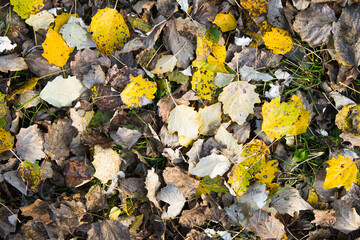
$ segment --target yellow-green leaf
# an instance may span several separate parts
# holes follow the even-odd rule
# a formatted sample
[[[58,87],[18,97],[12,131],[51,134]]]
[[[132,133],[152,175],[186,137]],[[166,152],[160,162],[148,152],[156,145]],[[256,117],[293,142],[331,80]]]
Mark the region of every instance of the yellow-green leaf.
[[[47,33],[46,38],[42,45],[45,52],[41,55],[46,59],[47,59],[49,63],[61,67],[65,65],[68,59],[70,54],[74,49],[75,48],[70,48],[63,39],[60,34],[56,32],[52,29],[49,29]]]
[[[241,153],[240,163],[247,167],[248,172],[252,175],[253,173],[258,171],[264,167],[268,158],[270,153],[270,149],[267,146],[263,141],[258,139],[255,139],[250,142],[244,145],[244,146]]]
[[[358,105],[353,104],[352,105],[348,105],[343,107],[337,114],[335,120],[335,122],[339,129],[343,131],[344,132],[351,132],[353,128],[353,123],[351,119],[349,119],[350,114],[352,113],[352,109]]]
[[[305,132],[309,124],[309,111],[305,110],[301,100],[297,95],[293,95],[290,102],[286,102],[280,103],[280,97],[273,99],[270,103],[266,102],[263,104],[262,113],[263,118],[262,129],[269,137],[274,138],[280,138],[287,134],[293,135],[297,135]]]
[[[191,82],[192,86],[192,90],[195,91],[200,99],[205,99],[210,100],[212,96],[217,88],[217,87],[214,83],[215,73],[212,71],[202,68],[200,69],[199,69],[193,74]]]
[[[155,97],[154,95],[157,89],[157,85],[156,82],[153,82],[149,81],[146,77],[145,79],[140,75],[134,78],[131,74],[130,76],[130,83],[128,84],[120,95],[123,102],[129,107],[138,107],[140,103],[140,99],[144,96],[148,99],[152,99]]]
[[[217,14],[213,23],[220,27],[221,31],[224,32],[230,31],[235,29],[237,25],[237,22],[235,18],[231,12],[227,13],[229,14],[225,14],[219,13]]]
[[[1,92],[0,93],[0,118],[2,118],[6,116],[6,103],[5,99],[6,95]]]
[[[284,54],[291,50],[293,43],[290,35],[288,31],[283,29],[277,28],[272,28],[271,30],[266,32],[263,36],[263,40],[265,44],[265,46],[269,49],[275,54]]]
[[[268,1],[266,0],[240,0],[240,3],[242,7],[248,11],[252,16],[257,17],[263,14],[266,14],[268,9]]]
[[[277,168],[278,164],[278,161],[276,160],[271,160],[267,162],[266,163],[261,169],[259,169],[256,173],[255,171],[254,177],[259,184],[261,184],[265,183],[267,186],[271,184],[271,183],[275,177],[276,174],[280,172]]]
[[[108,7],[104,9],[99,9],[97,13],[93,17],[89,29],[90,32],[93,32],[92,40],[96,43],[98,48],[102,53],[106,55],[110,55],[114,50],[122,48],[127,41],[130,36],[129,30],[121,14],[116,10]]]
[[[234,165],[231,171],[228,176],[229,178],[228,182],[231,186],[234,191],[235,191],[238,196],[243,195],[247,190],[250,183],[249,180],[251,176],[250,175],[246,169],[244,165],[240,164],[235,164],[237,165]]]
[[[210,194],[211,191],[217,193],[225,193],[229,192],[228,188],[224,185],[224,180],[221,176],[217,175],[215,178],[211,178],[208,176],[203,177],[197,189],[195,196],[197,198],[201,197],[201,194]]]
[[[42,175],[41,169],[40,168],[37,162],[35,163],[34,163],[27,161],[23,161],[19,166],[18,171],[21,175],[23,179],[26,183],[27,185],[27,189],[31,189],[35,191],[37,190],[37,187],[41,179]]]
[[[355,162],[349,158],[339,155],[338,154],[337,158],[333,158],[329,160],[325,163],[327,163],[330,165],[326,170],[326,178],[324,183],[323,186],[324,189],[328,189],[338,187],[344,186],[347,190],[349,190],[353,182],[357,183],[357,177],[358,169]]]
[[[21,18],[26,19],[31,15],[29,14],[34,14],[40,11],[43,6],[44,6],[43,1],[44,0],[10,0],[11,5],[15,6],[14,7],[13,9]]]
[[[4,130],[6,129],[0,128],[0,153],[7,151],[11,149],[13,149],[12,148],[14,144],[14,138],[9,131]]]

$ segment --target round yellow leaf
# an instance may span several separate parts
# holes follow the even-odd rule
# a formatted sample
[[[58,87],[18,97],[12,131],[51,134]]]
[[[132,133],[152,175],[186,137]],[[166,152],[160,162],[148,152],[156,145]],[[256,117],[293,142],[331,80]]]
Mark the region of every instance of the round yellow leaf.
[[[227,13],[229,14],[223,14],[221,13],[217,14],[213,23],[220,27],[221,31],[224,32],[230,31],[235,29],[237,25],[237,22],[235,18],[231,12]]]
[[[292,40],[289,33],[286,30],[278,28],[273,28],[269,31],[265,32],[263,39],[264,42],[266,47],[271,50],[274,54],[284,54],[291,50],[291,49],[293,45]]]

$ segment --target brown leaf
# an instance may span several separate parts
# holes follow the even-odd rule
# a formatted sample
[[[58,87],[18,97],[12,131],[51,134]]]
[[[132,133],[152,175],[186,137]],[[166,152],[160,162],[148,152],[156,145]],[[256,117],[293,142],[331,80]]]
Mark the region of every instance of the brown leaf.
[[[107,200],[107,196],[104,191],[100,186],[101,185],[97,185],[94,189],[92,186],[89,190],[89,192],[85,195],[86,199],[86,206],[88,211],[93,212],[98,212],[108,208]]]
[[[250,228],[255,234],[263,239],[281,239],[281,238],[285,233],[284,227],[282,223],[279,220],[272,216],[270,216],[264,211],[260,211],[258,210],[253,214],[249,220],[250,220]]]
[[[8,209],[3,206],[1,206],[0,209],[0,238],[1,236],[4,240],[10,233],[15,232],[16,228],[16,219],[18,214],[18,209],[14,210],[15,209]]]
[[[176,187],[182,191],[185,197],[190,198],[194,197],[195,193],[200,181],[193,178],[186,174],[182,172],[180,168],[176,166],[177,167],[166,167],[163,172],[163,176],[166,184],[170,182],[173,183]]]
[[[47,224],[52,222],[50,215],[49,203],[48,201],[44,201],[40,199],[37,199],[34,203],[25,207],[20,208],[21,212],[22,210],[22,215],[27,216],[31,216],[35,222],[39,222]]]
[[[331,209],[327,210],[314,210],[315,219],[311,222],[322,227],[332,227],[336,221],[335,210]]]
[[[144,74],[143,70],[126,66],[120,69],[119,70],[118,65],[114,65],[109,69],[106,78],[106,84],[109,85],[116,90],[120,92],[122,92],[126,86],[130,81],[130,76],[131,74],[134,78],[140,75],[144,75]]]
[[[120,106],[122,102],[120,97],[120,93],[118,92],[112,91],[110,86],[106,86],[101,84],[99,85],[94,85],[91,89],[92,95],[92,99],[94,103],[99,109],[101,112],[105,113],[111,111],[115,108]]]
[[[193,229],[187,234],[185,239],[188,240],[211,240],[212,238],[206,235],[206,234],[195,229]]]
[[[119,184],[119,188],[125,199],[128,195],[133,196],[136,198],[144,198],[146,195],[145,183],[144,179],[140,178],[128,178],[124,179],[121,179],[121,180]]]
[[[360,228],[360,217],[357,213],[355,209],[356,208],[352,208],[351,204],[347,204],[345,201],[341,200],[335,200],[333,204],[333,207],[336,212],[336,221],[333,227],[338,230],[346,234],[347,234]]]
[[[28,68],[24,58],[20,57],[19,57],[15,54],[10,54],[12,55],[8,55],[0,56],[0,71],[3,72],[7,73],[9,71],[19,71],[24,70]]]
[[[84,157],[71,157],[67,165],[65,167],[63,174],[64,175],[67,186],[72,187],[77,187],[86,183],[91,180],[94,174],[94,170],[92,166],[88,160]]]
[[[29,221],[23,225],[22,224],[21,230],[24,232],[27,239],[46,240],[50,238],[48,235],[48,232],[45,225],[44,224],[40,222],[36,222],[32,220],[30,221]]]
[[[116,220],[109,220],[105,219],[105,220],[97,222],[91,224],[91,228],[88,232],[88,240],[96,240],[100,239],[113,240],[131,240],[130,236],[129,229],[118,221]]]
[[[42,55],[41,55],[44,51],[36,49],[32,51],[26,56],[25,61],[27,63],[29,70],[33,73],[38,77],[43,77],[49,75],[56,74],[60,73],[61,69],[60,67],[54,65],[49,63]]]

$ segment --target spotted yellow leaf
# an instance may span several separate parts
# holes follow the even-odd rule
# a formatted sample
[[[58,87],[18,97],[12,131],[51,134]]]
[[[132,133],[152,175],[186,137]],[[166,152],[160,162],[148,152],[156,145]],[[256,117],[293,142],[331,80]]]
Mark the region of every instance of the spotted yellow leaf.
[[[359,120],[355,121],[353,122],[352,118],[348,118],[352,115],[354,115],[355,119],[354,120],[359,117],[357,114],[353,114],[353,111],[359,109],[360,107],[360,105],[351,104],[353,105],[348,105],[343,107],[337,114],[335,120],[335,122],[339,129],[343,131],[344,132],[352,132],[353,128],[355,128],[360,129],[359,124],[360,124]],[[354,127],[353,124],[354,122],[355,122]]]
[[[243,8],[249,12],[252,16],[257,17],[261,15],[266,14],[268,10],[268,1],[266,0],[240,0],[240,3]]]
[[[271,183],[275,177],[276,174],[280,172],[277,168],[278,164],[278,161],[276,160],[269,160],[271,161],[267,161],[265,165],[260,169],[259,169],[255,172],[254,173],[254,177],[259,184],[261,184],[265,183],[267,186],[271,184]]]
[[[18,170],[18,172],[22,177],[24,181],[25,181],[27,185],[27,189],[31,189],[35,191],[37,190],[37,187],[41,179],[42,175],[42,173],[40,167],[37,162],[35,163],[33,163],[29,161],[22,161],[24,162],[20,163]]]
[[[150,81],[146,78],[144,78],[140,75],[136,77],[131,76],[130,74],[130,82],[125,88],[120,95],[123,102],[129,107],[138,107],[140,103],[140,98],[145,97],[148,99],[152,99],[155,97],[154,95],[157,90],[157,86],[156,82],[152,82]]]
[[[265,44],[265,46],[269,49],[275,54],[284,54],[291,50],[293,43],[290,35],[288,31],[283,29],[277,28],[271,28],[271,30],[266,32],[263,36],[263,40]]]
[[[46,59],[47,59],[49,63],[61,67],[65,65],[68,59],[70,54],[74,49],[75,48],[70,48],[63,39],[60,34],[56,32],[52,29],[49,29],[47,33],[46,38],[42,45],[45,52],[41,55]]]
[[[205,99],[210,100],[212,96],[217,88],[217,87],[214,83],[215,73],[212,71],[208,70],[204,68],[202,68],[195,71],[192,77],[191,83],[192,87],[192,90],[195,91],[200,99]]]
[[[339,155],[338,154],[337,158],[333,158],[329,160],[325,163],[329,164],[329,166],[326,170],[326,177],[323,186],[324,189],[328,189],[338,187],[344,186],[347,190],[349,190],[353,182],[357,183],[357,177],[358,169],[355,162],[352,159]]]
[[[297,135],[305,132],[309,124],[309,111],[305,110],[301,100],[297,95],[293,95],[290,101],[286,102],[280,103],[280,97],[273,99],[270,103],[266,102],[263,104],[262,113],[263,118],[262,129],[269,137],[278,139],[287,134],[293,135]]]
[[[108,8],[98,10],[98,11],[93,17],[89,29],[90,32],[93,32],[92,40],[96,43],[98,48],[102,53],[106,55],[110,55],[114,50],[119,49],[124,46],[130,36],[129,30],[121,14],[117,10],[113,9],[106,7]]]
[[[4,130],[6,129],[0,128],[0,153],[7,151],[11,149],[13,149],[12,148],[14,144],[14,138],[9,131]]]
[[[237,25],[237,22],[235,18],[231,12],[227,13],[229,14],[225,14],[219,13],[217,14],[213,23],[220,27],[221,31],[224,32],[231,31],[235,29]]]
[[[234,165],[231,171],[228,175],[229,179],[228,178],[228,183],[230,184],[232,188],[236,193],[236,194],[240,196],[244,194],[247,190],[250,183],[249,180],[251,177],[247,170],[245,166],[241,164],[238,164]]]
[[[247,167],[249,174],[253,175],[253,173],[258,171],[263,168],[266,164],[266,162],[269,157],[270,151],[266,144],[261,140],[257,139],[255,139],[250,142],[244,145],[244,146],[241,153],[240,161],[243,165]]]
[[[11,5],[15,6],[14,7],[13,9],[21,18],[26,19],[32,14],[39,12],[44,5],[43,2],[43,0],[25,0],[27,1],[21,0],[10,0]]]

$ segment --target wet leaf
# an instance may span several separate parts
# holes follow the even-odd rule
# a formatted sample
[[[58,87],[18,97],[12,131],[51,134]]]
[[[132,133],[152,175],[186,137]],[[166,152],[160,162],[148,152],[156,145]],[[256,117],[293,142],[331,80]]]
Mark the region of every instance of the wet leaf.
[[[235,29],[237,25],[237,22],[235,18],[231,12],[227,13],[229,14],[225,14],[219,13],[217,14],[213,23],[220,27],[221,31],[224,32],[231,31]]]
[[[284,54],[290,51],[293,45],[293,43],[290,35],[287,30],[282,29],[278,28],[273,28],[269,31],[265,32],[265,33],[262,38],[264,42],[266,47],[271,50],[274,54]]]
[[[11,5],[15,6],[14,7],[14,10],[21,18],[26,19],[31,15],[29,14],[34,14],[40,11],[40,9],[44,6],[43,1],[44,0],[29,0],[25,1],[21,0],[10,0]]]
[[[42,45],[44,49],[44,53],[41,55],[46,59],[47,59],[49,63],[61,67],[65,65],[68,59],[70,54],[73,50],[73,48],[70,48],[63,39],[60,34],[56,32],[52,29],[49,29],[46,35],[46,38]]]
[[[106,55],[110,55],[114,50],[119,49],[123,47],[130,35],[129,30],[121,14],[116,10],[108,7],[104,9],[99,9],[97,13],[93,17],[89,29],[90,32],[93,32],[92,40],[96,43],[98,48],[102,53]]]
[[[265,102],[263,105],[262,112],[263,118],[262,129],[269,137],[276,138],[280,138],[287,134],[293,135],[297,135],[305,132],[309,124],[309,111],[305,110],[303,105],[301,99],[295,95],[293,95],[290,101],[286,103],[280,103],[280,97],[274,99],[270,102]]]
[[[358,169],[355,162],[349,158],[345,157],[341,155],[338,155],[337,158],[333,158],[329,160],[325,163],[327,163],[330,165],[326,170],[326,178],[323,187],[325,189],[329,189],[331,188],[344,186],[347,190],[349,190],[353,182],[356,183],[358,179],[357,178]]]
[[[31,190],[37,191],[37,186],[39,183],[42,176],[42,175],[39,164],[37,162],[33,163],[28,161],[23,161],[19,166],[18,171],[27,185],[27,189],[33,189]]]

